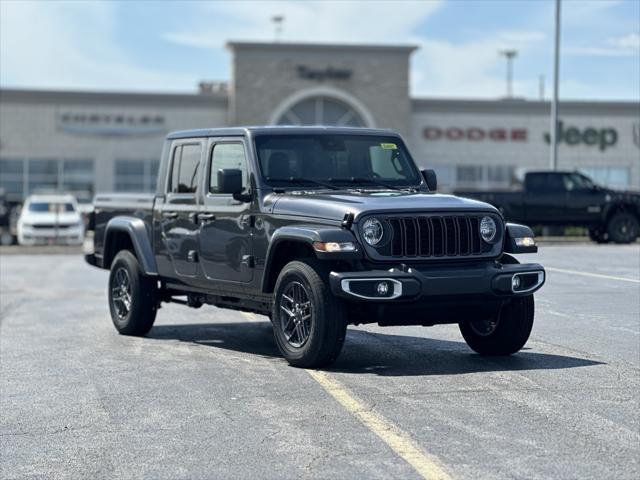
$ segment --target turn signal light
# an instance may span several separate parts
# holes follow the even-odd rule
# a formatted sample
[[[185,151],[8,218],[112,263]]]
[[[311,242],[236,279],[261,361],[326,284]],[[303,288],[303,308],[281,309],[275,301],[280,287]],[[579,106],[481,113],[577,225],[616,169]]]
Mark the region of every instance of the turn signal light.
[[[532,237],[522,237],[520,238],[515,238],[515,242],[517,246],[522,247],[532,247],[536,245],[535,239]]]
[[[314,242],[313,246],[316,251],[323,252],[352,252],[356,251],[356,245],[352,242]]]

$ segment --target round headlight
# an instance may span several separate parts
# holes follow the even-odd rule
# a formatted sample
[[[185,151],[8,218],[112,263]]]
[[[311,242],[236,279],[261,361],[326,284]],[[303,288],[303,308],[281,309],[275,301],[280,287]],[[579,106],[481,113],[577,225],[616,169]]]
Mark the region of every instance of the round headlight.
[[[497,231],[496,222],[490,217],[486,216],[481,219],[480,224],[480,233],[482,238],[485,242],[490,243],[495,239]]]
[[[382,223],[378,219],[374,218],[368,218],[364,223],[362,229],[363,238],[369,245],[374,246],[378,244],[382,240],[384,233],[384,229]]]

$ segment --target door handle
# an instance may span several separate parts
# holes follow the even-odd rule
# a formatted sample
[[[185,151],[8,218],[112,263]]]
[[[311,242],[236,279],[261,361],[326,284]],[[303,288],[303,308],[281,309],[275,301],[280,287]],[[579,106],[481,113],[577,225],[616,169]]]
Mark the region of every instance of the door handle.
[[[201,223],[210,223],[214,221],[215,221],[215,214],[210,214],[202,213],[197,215],[197,217]]]
[[[162,216],[165,218],[170,219],[176,219],[178,216],[177,212],[163,212]]]

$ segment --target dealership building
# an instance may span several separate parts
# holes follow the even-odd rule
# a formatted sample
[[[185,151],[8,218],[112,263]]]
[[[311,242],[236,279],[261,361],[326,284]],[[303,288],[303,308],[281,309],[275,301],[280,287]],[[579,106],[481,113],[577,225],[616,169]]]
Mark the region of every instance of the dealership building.
[[[412,98],[409,93],[410,61],[414,46],[337,45],[230,42],[231,76],[228,82],[203,83],[196,94],[174,94],[20,90],[0,89],[0,185],[12,200],[19,201],[32,192],[46,190],[70,191],[86,197],[102,191],[150,191],[154,188],[163,137],[172,130],[239,125],[335,125],[389,128],[401,132],[420,166],[436,169],[443,192],[456,188],[511,188],[524,171],[549,167],[549,102],[513,99],[491,100]],[[583,171],[602,184],[620,188],[640,189],[640,108],[637,102],[560,102],[559,168]]]

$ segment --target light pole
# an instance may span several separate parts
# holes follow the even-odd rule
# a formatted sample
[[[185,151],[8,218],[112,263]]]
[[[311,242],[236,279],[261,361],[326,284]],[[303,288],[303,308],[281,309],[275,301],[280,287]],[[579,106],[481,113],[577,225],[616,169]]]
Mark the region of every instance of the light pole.
[[[279,42],[280,36],[282,32],[282,26],[285,18],[284,15],[272,15],[271,20],[274,25],[275,33],[274,31],[275,38],[274,42]]]
[[[517,55],[517,50],[503,50],[499,51],[499,54],[505,57],[507,61],[507,70],[506,74],[507,88],[507,98],[512,98],[513,94],[512,81],[513,83],[513,60]]]
[[[554,69],[553,98],[551,106],[550,133],[550,167],[553,171],[557,169],[558,159],[558,105],[559,83],[559,60],[560,38],[560,24],[561,0],[555,0],[555,34],[554,57]]]

